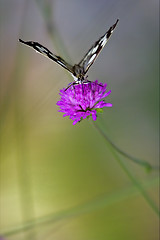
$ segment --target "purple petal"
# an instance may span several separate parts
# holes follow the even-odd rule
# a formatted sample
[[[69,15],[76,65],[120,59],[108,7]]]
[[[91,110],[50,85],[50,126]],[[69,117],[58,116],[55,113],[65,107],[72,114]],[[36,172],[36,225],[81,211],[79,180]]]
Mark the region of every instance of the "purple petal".
[[[92,117],[95,122],[97,118],[96,111],[97,110],[93,110],[92,113]]]

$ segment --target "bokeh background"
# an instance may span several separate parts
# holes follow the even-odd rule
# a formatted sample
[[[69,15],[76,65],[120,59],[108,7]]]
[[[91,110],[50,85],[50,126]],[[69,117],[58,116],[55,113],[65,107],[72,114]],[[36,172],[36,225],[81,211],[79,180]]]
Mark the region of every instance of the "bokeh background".
[[[38,41],[55,53],[62,56],[71,63],[78,63],[91,46],[119,17],[119,23],[111,38],[97,60],[89,71],[89,80],[97,80],[108,83],[108,88],[113,91],[107,100],[113,103],[113,107],[104,110],[97,120],[101,125],[103,121],[103,129],[114,143],[124,151],[153,165],[158,165],[159,134],[158,123],[159,118],[158,113],[159,41],[159,0],[137,0],[133,1],[121,0],[80,0],[29,1],[25,0],[0,0],[0,122],[0,174],[1,178],[0,193],[0,239],[17,240],[72,240],[119,240],[123,239],[138,240],[158,240],[158,217],[129,179],[118,163],[102,137],[89,120],[85,120],[73,126],[72,121],[59,112],[56,103],[59,99],[59,90],[67,85],[71,80],[65,70],[34,51],[19,43],[18,39]],[[125,165],[136,179],[141,183],[152,200],[158,205],[158,170],[146,172],[144,168],[120,156]]]

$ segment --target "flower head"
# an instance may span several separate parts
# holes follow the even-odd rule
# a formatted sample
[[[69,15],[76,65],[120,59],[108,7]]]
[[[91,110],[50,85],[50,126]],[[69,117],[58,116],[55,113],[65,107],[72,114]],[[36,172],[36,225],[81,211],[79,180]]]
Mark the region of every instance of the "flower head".
[[[93,120],[95,121],[97,117],[96,112],[101,110],[101,108],[106,107],[112,107],[112,103],[105,103],[103,99],[111,93],[111,91],[106,92],[107,84],[99,83],[98,84],[98,80],[97,80],[93,82],[84,83],[72,86],[67,89],[68,90],[64,89],[60,90],[60,94],[61,98],[57,103],[57,104],[60,108],[59,112],[63,112],[65,113],[62,117],[69,116],[73,121],[73,125],[90,116],[92,116]]]

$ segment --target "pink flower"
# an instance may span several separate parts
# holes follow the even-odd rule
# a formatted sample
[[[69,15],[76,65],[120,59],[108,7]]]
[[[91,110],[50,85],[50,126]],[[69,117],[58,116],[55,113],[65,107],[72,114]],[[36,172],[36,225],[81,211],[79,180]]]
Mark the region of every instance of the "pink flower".
[[[93,120],[95,121],[97,117],[96,113],[102,108],[105,107],[112,107],[112,103],[106,103],[103,99],[108,96],[111,92],[111,90],[107,92],[106,93],[107,84],[100,83],[99,84],[97,79],[96,81],[92,82],[84,83],[72,86],[67,89],[68,90],[64,89],[60,90],[60,94],[61,98],[57,103],[57,104],[60,108],[59,112],[63,112],[65,113],[62,117],[69,116],[73,121],[73,125],[90,116],[92,116]]]

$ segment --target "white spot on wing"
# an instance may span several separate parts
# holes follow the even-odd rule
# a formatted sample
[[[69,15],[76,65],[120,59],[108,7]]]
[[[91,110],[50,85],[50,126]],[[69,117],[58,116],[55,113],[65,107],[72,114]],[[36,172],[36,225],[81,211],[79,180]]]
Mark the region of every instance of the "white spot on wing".
[[[105,45],[107,41],[106,36],[102,39],[101,40],[100,42],[103,47],[105,46],[103,45]]]
[[[37,46],[35,47],[38,48],[42,53],[46,53],[47,55],[48,52],[45,48]]]
[[[66,67],[66,65],[60,61],[58,59],[57,61],[61,66]]]
[[[96,54],[94,54],[90,59],[88,63],[89,64],[93,61],[96,56]]]
[[[91,52],[93,55],[97,50],[99,45],[98,45],[94,47]]]

